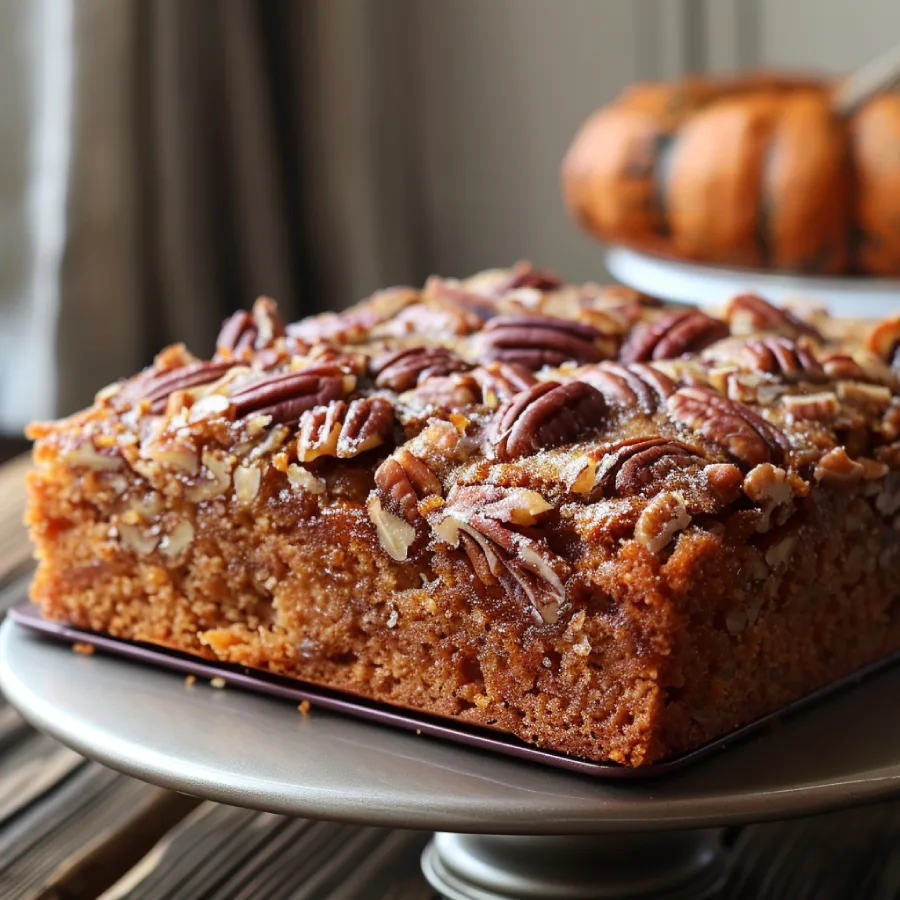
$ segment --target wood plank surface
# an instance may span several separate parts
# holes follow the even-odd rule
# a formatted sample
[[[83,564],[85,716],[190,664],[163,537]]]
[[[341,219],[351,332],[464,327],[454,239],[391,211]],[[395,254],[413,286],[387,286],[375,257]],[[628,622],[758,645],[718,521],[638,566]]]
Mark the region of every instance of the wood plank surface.
[[[0,585],[29,565],[31,558],[31,550],[26,531],[22,521],[25,508],[25,475],[30,465],[29,455],[22,455],[0,466]]]

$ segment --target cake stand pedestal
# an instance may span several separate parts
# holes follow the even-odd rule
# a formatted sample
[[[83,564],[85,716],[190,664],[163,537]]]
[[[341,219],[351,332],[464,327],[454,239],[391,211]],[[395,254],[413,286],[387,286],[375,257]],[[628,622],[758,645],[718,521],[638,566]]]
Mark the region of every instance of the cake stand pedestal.
[[[806,301],[827,309],[834,316],[881,318],[896,314],[900,308],[900,279],[864,277],[810,277],[785,273],[747,269],[736,269],[671,260],[615,246],[607,251],[605,260],[608,271],[619,281],[639,291],[671,301],[700,305],[721,305],[738,294],[752,292],[774,302]]]
[[[86,756],[135,777],[207,799],[289,815],[439,832],[424,854],[422,867],[431,884],[451,900],[568,900],[588,898],[698,898],[714,896],[727,871],[727,852],[718,829],[728,825],[822,812],[900,794],[900,718],[894,713],[900,689],[900,669],[892,669],[840,694],[761,737],[664,777],[638,781],[603,781],[479,751],[318,710],[302,715],[292,704],[230,688],[218,691],[201,681],[189,686],[182,675],[103,655],[83,656],[6,621],[0,629],[0,688],[29,722]]]

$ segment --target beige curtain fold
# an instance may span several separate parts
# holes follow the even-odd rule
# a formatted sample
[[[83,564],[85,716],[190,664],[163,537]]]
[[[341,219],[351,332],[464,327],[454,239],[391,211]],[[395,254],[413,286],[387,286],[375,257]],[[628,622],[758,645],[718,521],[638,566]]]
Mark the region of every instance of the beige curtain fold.
[[[230,311],[262,294],[274,296],[290,318],[351,303],[383,284],[420,280],[427,269],[416,227],[410,111],[407,96],[404,0],[376,4],[358,0],[308,0],[302,3],[259,3],[252,0],[11,0],[0,7],[1,49],[17,40],[27,45],[19,56],[0,58],[5,84],[19,86],[0,107],[0,230],[0,430],[16,430],[29,419],[69,412],[89,402],[95,389],[148,363],[159,345],[181,339],[199,354],[209,352],[220,322]]]

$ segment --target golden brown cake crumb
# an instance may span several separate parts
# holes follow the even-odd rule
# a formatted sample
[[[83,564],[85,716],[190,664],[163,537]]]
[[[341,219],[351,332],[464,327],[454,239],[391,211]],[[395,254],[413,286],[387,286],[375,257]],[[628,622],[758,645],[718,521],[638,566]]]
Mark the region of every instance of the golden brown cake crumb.
[[[61,422],[36,424],[28,517],[40,564],[31,592],[46,616],[123,638],[144,641],[511,733],[537,746],[637,767],[695,748],[900,647],[900,330],[893,321],[874,328],[789,313],[752,296],[737,298],[720,311],[674,310],[628,289],[564,284],[553,274],[522,264],[460,281],[431,278],[423,289],[387,289],[347,311],[285,325],[268,299],[226,321],[213,360],[198,360],[180,345],[165,349],[145,373],[100,391],[93,407]]]
[[[94,646],[85,642],[74,642],[72,646],[73,652],[83,655],[92,655],[96,652]]]

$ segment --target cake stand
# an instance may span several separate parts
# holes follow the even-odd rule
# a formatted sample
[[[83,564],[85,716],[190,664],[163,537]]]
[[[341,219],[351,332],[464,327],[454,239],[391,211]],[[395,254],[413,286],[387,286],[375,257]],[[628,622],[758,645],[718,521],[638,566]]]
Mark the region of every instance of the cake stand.
[[[821,812],[900,794],[900,718],[894,713],[900,690],[900,671],[896,667],[845,691],[762,736],[673,774],[643,781],[603,781],[391,729],[314,708],[305,716],[292,704],[230,688],[218,691],[202,680],[188,685],[183,675],[100,654],[85,656],[38,636],[7,620],[0,629],[0,687],[27,721],[83,754],[137,778],[212,800],[283,814],[439,832],[423,855],[423,870],[434,888],[452,900],[500,900],[550,898],[700,898],[714,895],[727,872],[727,850],[721,839],[723,826]]]
[[[900,280],[866,277],[808,277],[784,273],[746,269],[736,269],[671,260],[615,246],[606,252],[606,267],[615,278],[636,290],[672,301],[702,305],[718,305],[741,293],[754,292],[773,302],[806,301],[827,309],[832,315],[868,318],[880,318],[900,312]]]

